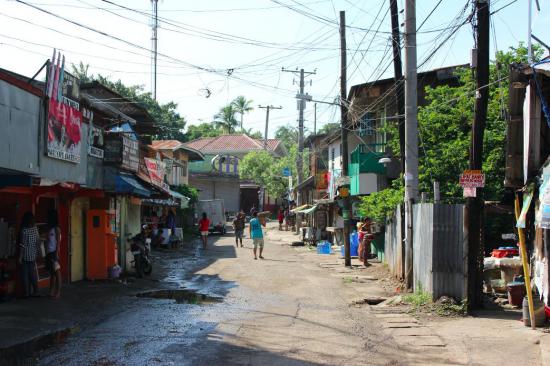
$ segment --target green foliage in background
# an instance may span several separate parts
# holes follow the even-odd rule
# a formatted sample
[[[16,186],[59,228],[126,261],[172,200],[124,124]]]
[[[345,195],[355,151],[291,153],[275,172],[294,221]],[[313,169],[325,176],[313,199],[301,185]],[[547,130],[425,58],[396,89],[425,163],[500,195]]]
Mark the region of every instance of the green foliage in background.
[[[392,187],[376,192],[371,193],[370,195],[361,197],[361,202],[359,208],[360,215],[363,217],[370,217],[373,221],[384,224],[387,217],[391,215],[399,204],[403,202],[404,188],[399,186],[400,180],[395,180]]]

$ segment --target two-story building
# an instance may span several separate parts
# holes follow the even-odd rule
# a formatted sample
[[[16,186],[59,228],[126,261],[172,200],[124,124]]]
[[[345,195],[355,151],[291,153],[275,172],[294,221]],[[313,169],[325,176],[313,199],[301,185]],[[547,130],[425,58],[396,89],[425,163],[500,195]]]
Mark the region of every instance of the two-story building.
[[[238,170],[239,161],[248,153],[254,151],[260,151],[264,149],[263,140],[258,140],[243,134],[232,134],[203,138],[191,141],[185,144],[186,147],[198,151],[204,155],[204,161],[190,162],[189,167],[189,184],[199,190],[200,199],[224,199],[224,205],[227,212],[235,213],[241,210],[248,212],[253,206],[260,207],[260,187],[255,183],[239,179]],[[280,157],[286,154],[286,150],[279,139],[268,139],[267,150],[276,157]],[[274,198],[264,195],[263,209],[267,210],[276,203]]]

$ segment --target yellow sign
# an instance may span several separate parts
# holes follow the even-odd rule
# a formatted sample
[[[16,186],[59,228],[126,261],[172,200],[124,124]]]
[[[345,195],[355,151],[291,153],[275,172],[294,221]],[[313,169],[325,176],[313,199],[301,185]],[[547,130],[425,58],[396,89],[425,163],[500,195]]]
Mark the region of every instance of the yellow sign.
[[[349,188],[347,187],[340,187],[339,190],[339,196],[344,197],[348,197],[349,195]]]

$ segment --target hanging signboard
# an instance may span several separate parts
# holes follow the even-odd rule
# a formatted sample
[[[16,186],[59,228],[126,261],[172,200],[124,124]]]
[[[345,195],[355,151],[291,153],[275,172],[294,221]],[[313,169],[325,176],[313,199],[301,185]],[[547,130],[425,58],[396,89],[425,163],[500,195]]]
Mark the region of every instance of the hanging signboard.
[[[112,163],[118,165],[123,169],[134,172],[137,172],[139,168],[139,145],[138,141],[134,140],[122,133],[112,133],[104,135],[105,142],[104,161],[107,163]]]
[[[173,168],[173,163],[175,162],[171,159],[163,159],[163,161],[165,164],[166,173],[167,172],[171,172]]]
[[[81,145],[81,129],[82,115],[79,109],[79,103],[77,102],[79,95],[77,79],[71,75],[65,72],[65,57],[55,50],[52,59],[49,63],[46,82],[46,94],[49,99],[47,117],[47,128],[46,154],[50,157],[75,163],[80,163]]]
[[[103,149],[104,145],[103,134],[103,130],[90,124],[89,126],[88,141],[88,155],[101,159],[103,159],[104,155],[104,151]]]
[[[52,98],[49,102],[47,129],[47,156],[76,163],[80,163],[81,139],[81,114],[79,110],[74,108],[63,102],[60,102]]]
[[[523,196],[523,203],[521,212],[516,225],[519,228],[525,228],[526,226],[526,218],[533,196],[534,187],[532,183],[531,185],[529,185]]]
[[[484,187],[485,183],[485,175],[479,170],[466,170],[460,175],[460,179],[459,183],[462,187],[467,188],[473,188]]]
[[[144,158],[145,165],[147,172],[149,178],[151,183],[152,184],[168,192],[169,187],[164,181],[165,174],[166,170],[166,166],[165,163],[155,159],[148,158]]]

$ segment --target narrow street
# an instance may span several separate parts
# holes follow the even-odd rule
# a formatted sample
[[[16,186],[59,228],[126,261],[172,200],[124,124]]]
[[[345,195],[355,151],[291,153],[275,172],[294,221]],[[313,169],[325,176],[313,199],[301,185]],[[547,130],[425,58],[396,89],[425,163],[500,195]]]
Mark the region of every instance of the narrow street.
[[[59,364],[133,365],[140,364],[209,365],[266,365],[337,364],[364,365],[367,359],[369,364],[396,364],[403,356],[393,356],[391,345],[365,311],[358,311],[348,305],[355,292],[342,286],[342,279],[331,275],[319,266],[319,257],[310,253],[298,253],[280,238],[274,230],[269,230],[264,260],[254,260],[251,251],[251,239],[245,239],[245,248],[235,248],[232,236],[210,237],[211,247],[205,252],[196,250],[187,260],[170,255],[162,255],[155,265],[155,287],[177,289],[183,286],[209,296],[215,300],[184,304],[172,300],[127,296],[115,298],[110,306],[113,313],[101,308],[108,316],[82,328],[61,345],[42,352],[39,363],[44,365]]]

